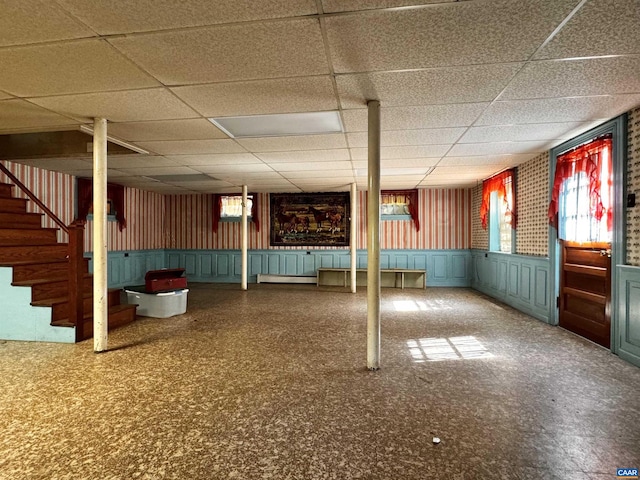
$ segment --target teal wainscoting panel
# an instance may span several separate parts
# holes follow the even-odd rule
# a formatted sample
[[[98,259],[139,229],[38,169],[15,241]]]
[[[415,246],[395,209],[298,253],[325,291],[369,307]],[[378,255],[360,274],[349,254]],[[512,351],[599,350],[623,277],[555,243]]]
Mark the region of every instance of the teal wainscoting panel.
[[[617,265],[618,291],[617,326],[616,330],[619,340],[618,356],[636,365],[640,366],[640,267],[627,266]]]
[[[432,258],[432,279],[441,281],[447,278],[447,255],[439,254],[434,254]]]
[[[184,265],[185,271],[187,276],[191,276],[196,274],[197,272],[196,268],[197,260],[197,256],[194,254],[186,254],[184,260]]]
[[[519,294],[520,278],[519,272],[520,268],[520,264],[516,263],[510,263],[509,266],[508,278],[507,291],[508,295],[518,298]]]
[[[531,304],[531,292],[530,288],[531,284],[532,269],[531,265],[526,264],[522,264],[521,267],[520,285],[519,294],[520,300],[527,304]]]
[[[125,286],[138,285],[144,284],[144,278],[147,271],[151,270],[155,270],[168,267],[165,261],[166,258],[164,250],[137,250],[135,251],[108,251],[107,256],[108,282],[108,288],[121,288]],[[92,252],[85,252],[84,256],[89,259],[89,271],[93,273],[93,256]],[[176,269],[179,265],[179,257],[173,259]]]
[[[200,256],[200,271],[203,276],[213,276],[213,259],[211,255],[204,254]]]
[[[180,255],[178,254],[172,254],[170,253],[167,260],[168,268],[179,268],[180,264]]]
[[[471,255],[469,250],[384,250],[381,254],[381,268],[400,268],[425,269],[427,274],[427,286],[440,286],[467,287],[471,286]],[[257,273],[281,275],[315,275],[318,268],[348,268],[350,264],[350,252],[346,249],[340,250],[249,250],[249,282],[255,282]],[[241,252],[237,250],[165,250],[166,263],[173,268],[186,267],[188,263],[197,267],[194,274],[188,274],[189,281],[204,282],[239,283],[241,275]],[[367,268],[367,258],[366,251],[358,251],[357,256],[357,268]],[[212,258],[211,262],[203,258]]]
[[[549,276],[550,262],[547,257],[537,257],[513,254],[507,254],[473,249],[471,253],[473,271],[470,276],[472,288],[476,289],[513,307],[545,322],[550,323],[551,311]]]

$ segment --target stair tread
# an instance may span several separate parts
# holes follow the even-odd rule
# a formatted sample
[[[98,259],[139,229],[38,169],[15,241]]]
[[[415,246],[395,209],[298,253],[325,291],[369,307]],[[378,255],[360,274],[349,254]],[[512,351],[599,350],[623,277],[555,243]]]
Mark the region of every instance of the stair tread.
[[[35,265],[57,263],[68,263],[68,259],[64,258],[60,258],[56,259],[51,259],[33,260],[11,261],[6,261],[4,262],[0,261],[0,266],[22,266]]]
[[[128,304],[121,304],[108,307],[108,315],[115,314],[123,311],[130,310],[135,310],[138,305]],[[67,327],[74,327],[73,323],[69,322],[68,318],[55,321],[51,323],[52,326]],[[83,318],[83,322],[93,319],[93,312],[89,311],[84,314]]]
[[[42,278],[27,280],[22,281],[12,282],[12,286],[28,286],[39,285],[54,282],[66,281],[68,276],[63,276],[58,278]],[[88,278],[92,277],[92,274],[88,273],[83,274],[83,278]]]
[[[31,302],[31,305],[36,306],[50,306],[56,304],[66,303],[68,300],[68,295],[66,296],[62,296],[43,299]],[[83,293],[83,299],[92,298],[94,293]],[[120,291],[122,289],[114,288],[109,288],[108,292]]]

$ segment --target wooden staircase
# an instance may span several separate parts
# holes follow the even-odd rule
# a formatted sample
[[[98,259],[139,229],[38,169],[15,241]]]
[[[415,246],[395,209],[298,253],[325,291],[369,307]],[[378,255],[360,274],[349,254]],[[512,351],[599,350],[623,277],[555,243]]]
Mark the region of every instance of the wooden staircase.
[[[13,198],[14,185],[0,183],[0,267],[12,267],[12,286],[31,287],[31,306],[36,307],[51,307],[51,326],[63,328],[75,328],[75,340],[79,341],[93,337],[93,277],[88,271],[88,259],[82,257],[83,225],[73,224],[66,227],[44,206],[46,212],[54,216],[54,220],[69,233],[69,243],[57,243],[57,228],[42,228],[41,223],[43,214],[26,212],[27,199]],[[136,305],[120,305],[120,290],[111,288],[108,292],[108,325],[110,329],[130,323],[136,319]],[[17,179],[12,178],[21,188],[26,189]],[[4,308],[0,299],[0,308]],[[38,199],[37,203],[42,206]]]

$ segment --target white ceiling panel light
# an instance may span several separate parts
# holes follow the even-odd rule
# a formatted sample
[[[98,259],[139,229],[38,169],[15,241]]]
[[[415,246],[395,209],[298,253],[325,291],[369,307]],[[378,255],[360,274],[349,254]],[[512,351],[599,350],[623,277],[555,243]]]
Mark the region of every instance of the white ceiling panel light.
[[[228,117],[209,118],[211,122],[230,136],[234,138],[269,137],[327,134],[344,132],[338,111],[326,111],[324,112],[313,112],[278,114]]]

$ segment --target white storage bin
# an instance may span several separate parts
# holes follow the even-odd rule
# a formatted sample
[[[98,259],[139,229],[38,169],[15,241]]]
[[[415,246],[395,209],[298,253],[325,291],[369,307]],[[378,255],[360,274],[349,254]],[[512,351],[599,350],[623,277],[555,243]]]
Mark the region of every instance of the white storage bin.
[[[188,289],[177,290],[169,292],[157,293],[144,293],[132,290],[125,289],[128,304],[138,304],[136,315],[151,317],[162,318],[166,318],[177,315],[186,313]]]

